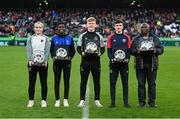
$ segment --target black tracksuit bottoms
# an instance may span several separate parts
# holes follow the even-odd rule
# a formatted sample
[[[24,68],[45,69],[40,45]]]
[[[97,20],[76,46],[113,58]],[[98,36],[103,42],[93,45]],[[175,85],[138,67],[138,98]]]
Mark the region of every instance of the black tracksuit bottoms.
[[[94,84],[94,91],[95,95],[94,99],[97,100],[101,99],[100,98],[100,70],[101,72],[100,65],[100,61],[95,60],[91,61],[88,61],[84,60],[81,62],[80,69],[81,78],[80,91],[80,98],[81,100],[85,100],[86,88],[87,83],[90,72],[92,73],[93,80]]]
[[[38,72],[39,74],[39,75],[41,86],[41,92],[42,100],[46,100],[47,96],[47,88],[48,90],[47,84],[48,68],[49,67],[41,66],[30,66],[28,65],[29,81],[29,89],[28,87],[29,100],[34,100],[35,88],[36,81],[37,75]]]
[[[62,71],[63,71],[64,87],[64,99],[68,99],[69,91],[70,83],[69,85],[70,77],[71,65],[71,61],[63,60],[61,61],[54,61],[53,64],[54,80],[54,86],[55,96],[56,100],[59,100],[60,98],[60,83]]]
[[[155,104],[156,92],[156,84],[155,82],[156,78],[157,70],[151,70],[151,68],[145,68],[143,69],[136,69],[136,74],[138,82],[138,95],[139,103],[144,103],[145,105],[146,95],[146,89],[145,84],[146,86],[146,81],[147,79],[148,87],[148,104],[153,105]]]
[[[119,72],[120,72],[122,84],[123,94],[123,98],[124,104],[128,104],[128,64],[126,63],[110,63],[110,87],[111,103],[114,104],[116,103],[115,99],[116,101],[116,84],[118,77]]]

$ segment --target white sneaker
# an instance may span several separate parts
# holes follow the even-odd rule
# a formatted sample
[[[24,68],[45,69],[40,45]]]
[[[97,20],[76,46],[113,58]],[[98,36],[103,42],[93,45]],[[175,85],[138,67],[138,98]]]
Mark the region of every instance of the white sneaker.
[[[29,100],[27,107],[33,107],[34,104],[34,100]]]
[[[96,107],[103,107],[103,105],[98,101],[100,100],[95,100],[95,103]]]
[[[78,106],[79,107],[84,107],[85,105],[85,101],[83,100],[81,100]]]
[[[60,100],[56,100],[54,107],[55,106],[56,107],[60,107]]]
[[[64,99],[64,103],[63,101],[64,107],[69,107],[69,104],[67,99]]]
[[[42,100],[41,103],[41,107],[47,107],[47,102],[44,100]]]

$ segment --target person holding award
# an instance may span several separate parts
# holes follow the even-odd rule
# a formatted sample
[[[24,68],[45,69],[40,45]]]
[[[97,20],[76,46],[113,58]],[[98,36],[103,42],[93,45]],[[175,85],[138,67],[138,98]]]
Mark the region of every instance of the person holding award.
[[[60,88],[60,81],[62,72],[63,70],[64,86],[64,98],[63,103],[64,107],[69,107],[68,99],[69,93],[69,85],[70,77],[71,65],[71,61],[75,54],[75,51],[73,37],[66,33],[66,27],[64,23],[60,23],[57,28],[57,33],[52,37],[51,46],[50,50],[51,56],[53,59],[53,63],[54,81],[54,88],[56,101],[55,103],[55,107],[60,107],[60,96],[59,92]]]
[[[101,69],[100,62],[100,57],[105,51],[104,41],[102,36],[97,32],[95,31],[97,26],[96,21],[97,20],[93,17],[89,17],[87,20],[87,25],[86,23],[87,29],[87,31],[80,35],[77,44],[77,50],[80,55],[81,55],[81,59],[80,72],[81,76],[80,91],[80,102],[78,106],[79,107],[84,107],[85,105],[85,99],[86,87],[88,79],[88,77],[91,71],[93,78],[94,86],[95,98],[94,96],[95,104],[98,107],[102,107],[102,105],[99,100],[100,100],[100,73]]]
[[[144,107],[146,104],[146,80],[148,84],[148,105],[151,107],[156,107],[155,103],[156,95],[156,80],[158,65],[158,55],[159,55],[163,54],[164,50],[163,46],[161,45],[160,40],[158,37],[151,33],[150,32],[150,28],[149,24],[145,23],[142,23],[141,26],[141,33],[134,38],[131,45],[131,54],[135,57],[135,61],[136,75],[138,82],[138,93],[139,107]]]
[[[47,93],[47,84],[48,66],[48,59],[49,55],[50,45],[48,38],[48,37],[43,34],[43,30],[44,26],[43,23],[38,21],[34,25],[34,35],[30,36],[27,41],[27,46],[28,63],[29,81],[29,89],[28,87],[29,101],[27,107],[33,107],[34,105],[35,84],[36,82],[37,73],[39,73],[39,74],[41,85],[41,94],[42,96],[41,107],[47,107],[47,101],[46,103]]]
[[[128,76],[129,72],[128,65],[130,58],[130,43],[131,41],[129,36],[124,34],[123,33],[123,22],[119,20],[118,19],[115,23],[114,27],[116,32],[108,36],[107,41],[107,51],[109,59],[110,73],[110,87],[111,103],[111,107],[115,107],[116,105],[116,84],[118,77],[119,71],[121,75],[122,84],[123,88],[123,95],[124,107],[130,107],[129,103],[128,102]]]

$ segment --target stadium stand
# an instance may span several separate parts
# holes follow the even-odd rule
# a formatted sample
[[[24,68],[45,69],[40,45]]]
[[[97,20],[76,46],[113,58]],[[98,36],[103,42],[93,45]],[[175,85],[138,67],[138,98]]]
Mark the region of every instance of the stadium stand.
[[[66,22],[69,32],[72,36],[76,37],[85,30],[85,22],[87,17],[92,16],[96,17],[99,25],[97,29],[102,35],[106,36],[112,33],[114,20],[121,19],[125,21],[125,32],[129,33],[132,37],[136,35],[139,31],[140,24],[145,21],[149,23],[152,29],[152,32],[160,37],[180,37],[180,10],[178,9],[122,9],[85,9],[79,8],[73,9],[68,8],[68,9],[47,10],[35,11],[19,10],[21,11],[0,11],[0,37],[5,36],[14,35],[17,37],[26,37],[34,33],[32,28],[34,23],[39,20],[45,23],[45,35],[52,36],[55,32],[55,28],[59,22]]]

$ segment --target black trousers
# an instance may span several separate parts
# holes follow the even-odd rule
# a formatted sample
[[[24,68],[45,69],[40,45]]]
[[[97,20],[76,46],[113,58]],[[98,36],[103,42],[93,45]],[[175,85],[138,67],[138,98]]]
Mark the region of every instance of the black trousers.
[[[153,105],[151,104],[155,104],[156,92],[156,86],[155,79],[156,81],[157,70],[153,70],[152,72],[151,68],[146,68],[142,69],[136,69],[136,74],[138,82],[138,95],[139,103],[143,103],[146,104],[145,99],[146,101],[146,89],[145,84],[146,86],[146,81],[147,79],[148,87],[148,104]]]
[[[38,72],[39,74],[41,86],[41,92],[42,100],[46,100],[47,96],[47,89],[48,89],[47,85],[48,67],[40,66],[29,66],[28,64],[29,79],[29,89],[28,87],[29,100],[34,100],[35,88],[36,81],[37,75]]]
[[[101,72],[100,65],[100,61],[87,61],[85,60],[81,62],[80,69],[81,78],[80,91],[80,98],[81,100],[85,100],[86,87],[88,79],[88,77],[91,71],[92,75],[94,84],[94,89],[95,95],[94,99],[97,100],[101,99],[100,98],[100,70]]]
[[[70,83],[69,85],[70,78],[71,62],[72,61],[54,61],[53,64],[54,80],[54,86],[55,96],[56,100],[59,100],[60,98],[60,83],[62,71],[63,71],[64,87],[64,99],[68,99],[69,91],[69,87]]]
[[[121,78],[123,89],[123,98],[124,104],[128,104],[128,64],[126,63],[110,63],[110,87],[111,103],[114,104],[115,104],[116,100],[115,102],[116,96],[116,84],[118,77],[119,72],[120,72]]]

